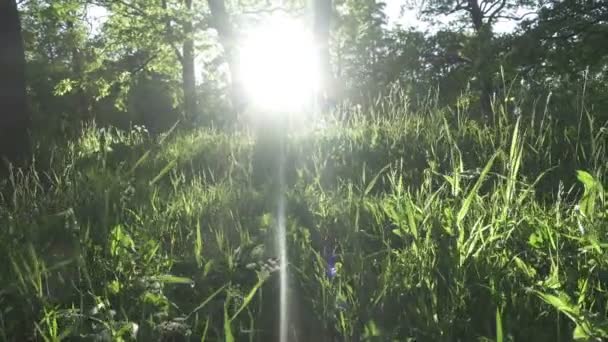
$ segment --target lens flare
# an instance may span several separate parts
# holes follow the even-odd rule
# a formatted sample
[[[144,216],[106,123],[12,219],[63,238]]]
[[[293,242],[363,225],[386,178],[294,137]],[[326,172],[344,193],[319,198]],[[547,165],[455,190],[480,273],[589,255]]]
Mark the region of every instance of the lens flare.
[[[297,109],[305,105],[312,99],[318,79],[317,59],[314,47],[312,35],[305,27],[297,21],[288,19],[271,19],[269,23],[251,30],[242,43],[239,52],[239,74],[241,84],[252,102],[262,109],[282,110],[287,111]]]

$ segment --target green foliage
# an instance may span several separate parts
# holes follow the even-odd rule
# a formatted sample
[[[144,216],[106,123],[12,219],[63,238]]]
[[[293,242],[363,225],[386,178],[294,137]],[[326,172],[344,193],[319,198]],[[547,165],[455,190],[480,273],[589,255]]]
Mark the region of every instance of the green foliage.
[[[431,1],[421,4],[419,17],[430,25],[428,31],[408,25],[389,25],[384,2],[373,0],[333,0],[330,48],[332,65],[332,95],[337,101],[348,100],[366,107],[374,103],[379,95],[392,93],[397,85],[406,91],[416,109],[433,99],[442,105],[455,105],[463,93],[473,94],[469,100],[472,108],[483,99],[490,100],[508,92],[526,103],[510,103],[510,107],[535,108],[527,113],[542,112],[544,105],[538,99],[553,95],[547,104],[555,117],[568,122],[581,122],[581,114],[589,110],[598,122],[605,122],[608,105],[605,74],[607,51],[601,43],[605,34],[606,10],[601,5],[551,1],[537,6],[529,1]],[[193,39],[196,65],[196,80],[197,116],[184,121],[182,125],[213,122],[216,126],[233,126],[230,102],[247,102],[230,97],[239,86],[230,82],[236,63],[228,54],[237,47],[239,37],[277,11],[300,18],[307,6],[303,1],[285,1],[281,10],[271,3],[256,0],[244,1],[226,1],[227,14],[233,37],[218,38],[212,27],[217,18],[212,18],[207,1],[194,0],[190,9],[183,0],[146,1],[99,1],[93,6],[82,0],[44,1],[26,1],[20,8],[24,29],[30,101],[35,117],[36,134],[77,133],[82,123],[94,118],[103,125],[114,125],[126,130],[132,125],[145,125],[154,135],[170,127],[180,118],[185,105],[183,43]],[[517,30],[501,34],[496,28],[501,20],[510,20],[519,25]],[[91,12],[96,8],[105,10],[103,22],[92,23]],[[440,24],[436,19],[449,12],[455,20],[449,25]],[[528,10],[538,15],[518,17]],[[477,9],[481,23],[475,23]]]
[[[342,80],[341,89],[343,97],[352,99],[365,100],[368,95],[375,95],[369,91],[387,83],[386,75],[379,69],[384,52],[382,48],[386,46],[386,36],[384,29],[387,19],[383,11],[384,3],[376,0],[345,0],[343,1],[335,1],[336,13],[336,21],[332,45],[335,46],[333,61],[339,72],[334,75]]]
[[[406,112],[406,103],[389,96],[367,113],[352,109],[346,119],[327,118],[325,126],[309,133],[290,135],[286,149],[288,259],[296,333],[301,339],[394,340],[558,340],[606,338],[604,275],[608,266],[603,231],[608,219],[605,185],[606,127],[593,128],[593,144],[567,144],[561,137],[570,133],[547,114],[541,134],[525,116],[513,120],[506,112],[493,124],[483,125],[467,118],[465,106],[453,113],[431,107],[421,112]],[[52,151],[37,158],[47,169],[16,170],[3,184],[0,212],[2,260],[0,280],[0,334],[8,340],[93,338],[116,340],[167,340],[181,338],[208,340],[272,340],[276,328],[278,279],[264,263],[277,255],[274,245],[276,192],[273,177],[253,178],[256,143],[249,134],[205,129],[172,132],[156,138],[137,128],[129,132],[92,126],[68,144],[48,146]],[[329,277],[328,252],[336,256]]]

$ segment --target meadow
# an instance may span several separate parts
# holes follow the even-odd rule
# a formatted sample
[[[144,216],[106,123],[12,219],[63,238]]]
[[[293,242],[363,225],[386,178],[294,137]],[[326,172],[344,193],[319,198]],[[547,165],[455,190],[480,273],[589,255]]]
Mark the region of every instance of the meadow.
[[[466,97],[450,109],[431,104],[412,110],[404,97],[394,96],[382,99],[371,109],[343,106],[309,129],[288,132],[285,149],[286,215],[291,341],[600,341],[608,338],[608,198],[603,186],[608,180],[608,127],[598,124],[590,112],[573,113],[575,125],[561,121],[542,108],[514,114],[510,100],[495,100],[495,115],[484,122],[470,119]],[[179,129],[152,136],[141,126],[126,131],[89,124],[75,138],[57,143],[39,140],[33,163],[26,169],[14,169],[0,187],[0,341],[272,341],[277,338],[278,306],[277,254],[275,240],[277,215],[276,136],[243,130]]]

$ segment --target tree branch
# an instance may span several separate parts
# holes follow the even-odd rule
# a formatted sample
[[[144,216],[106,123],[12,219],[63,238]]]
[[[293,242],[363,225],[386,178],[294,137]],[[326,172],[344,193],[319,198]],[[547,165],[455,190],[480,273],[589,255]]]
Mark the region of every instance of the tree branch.
[[[117,3],[118,4],[122,5],[136,12],[136,14],[140,16],[144,16],[144,17],[148,15],[144,10],[132,4],[126,2],[122,0],[109,0],[111,1],[105,0],[101,0],[98,2],[92,1],[91,3],[98,6],[103,7],[107,7]]]
[[[496,6],[500,4],[500,1],[491,1],[491,4],[487,7],[483,8],[482,12],[485,17],[495,6]],[[487,2],[490,3],[490,1]]]
[[[457,12],[463,10],[469,10],[469,6],[468,6],[466,1],[458,1],[453,9],[446,13],[446,15],[449,15]]]
[[[183,56],[179,49],[177,48],[173,42],[168,43],[170,44],[172,49],[176,55],[177,59],[179,60],[180,64],[183,64],[184,61]]]
[[[129,72],[132,74],[136,74],[147,67],[147,65],[151,62],[157,57],[158,57],[158,53],[155,53],[148,58],[140,65],[136,67]]]
[[[239,13],[245,15],[266,14],[271,14],[277,12],[291,13],[294,12],[302,12],[306,9],[305,7],[301,7],[290,9],[283,6],[277,6],[268,8],[263,9],[253,10],[243,11]],[[299,13],[299,15],[303,14],[304,13]]]
[[[480,8],[482,12],[483,13],[487,13],[487,5],[491,3],[493,4],[496,3],[490,0],[482,0],[480,3]],[[490,5],[492,6],[494,5]]]
[[[499,7],[494,10],[488,17],[488,23],[492,23],[497,15],[503,10],[506,5],[506,0],[502,0]]]
[[[528,12],[519,16],[507,15],[496,15],[495,18],[498,19],[507,19],[511,20],[520,21],[524,19],[527,16],[536,14],[535,10],[531,12]]]

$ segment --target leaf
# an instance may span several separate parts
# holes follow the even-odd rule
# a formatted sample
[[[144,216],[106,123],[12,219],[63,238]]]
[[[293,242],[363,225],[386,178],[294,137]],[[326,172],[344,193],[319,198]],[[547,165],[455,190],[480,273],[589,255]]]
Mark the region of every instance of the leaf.
[[[213,260],[209,260],[205,265],[203,271],[203,276],[207,276],[212,269],[214,265],[214,264]]]
[[[378,337],[381,336],[380,330],[379,329],[376,324],[373,320],[371,320],[365,325],[364,329],[364,333],[363,337],[366,338]]]
[[[167,308],[169,304],[168,299],[166,296],[161,293],[155,293],[148,291],[147,291],[142,294],[140,298],[144,303],[152,305],[157,307],[158,308]]]
[[[526,264],[522,259],[517,256],[516,255],[513,259],[517,267],[525,273],[528,277],[533,278],[536,274],[536,270],[532,267]]]
[[[591,217],[595,214],[595,210],[596,202],[597,198],[603,195],[603,190],[601,184],[595,180],[593,176],[586,171],[578,170],[577,173],[577,179],[583,184],[584,188],[584,193],[582,198],[579,202],[579,207],[583,215],[587,217]]]
[[[77,83],[73,80],[67,79],[63,79],[55,86],[54,93],[55,96],[63,96],[68,94],[73,90],[74,86]]]
[[[109,293],[113,294],[114,295],[118,294],[120,292],[121,286],[120,282],[116,280],[112,280],[112,281],[108,283],[106,287]]]
[[[123,229],[121,225],[116,225],[112,230],[110,237],[110,254],[115,257],[123,255],[124,251],[134,251],[135,247],[134,242],[127,232]]]
[[[203,243],[201,234],[201,230],[200,221],[197,224],[196,228],[195,251],[195,257],[197,264],[199,268],[203,266]]]
[[[571,304],[569,297],[565,294],[561,293],[559,297],[554,295],[544,293],[537,291],[534,292],[544,301],[552,306],[557,310],[569,317],[573,322],[577,322],[579,314],[579,310]]]
[[[182,284],[193,285],[194,281],[193,280],[189,278],[170,275],[159,275],[161,276],[157,276],[151,277],[151,279],[167,284]]]
[[[243,302],[239,308],[236,312],[230,319],[231,321],[235,319],[247,306],[251,301],[255,295],[258,290],[264,282],[265,278],[260,278],[256,284],[250,291],[246,297],[244,298]]]
[[[537,232],[533,233],[529,236],[528,242],[532,247],[536,248],[540,248],[543,242],[543,237]]]
[[[589,336],[589,335],[582,326],[577,324],[573,332],[573,340],[583,340],[587,341],[592,336]]]
[[[418,238],[418,232],[416,223],[415,219],[414,206],[409,196],[407,196],[406,201],[406,214],[410,231],[416,241]]]
[[[509,162],[511,169],[512,173],[517,173],[518,168],[521,160],[521,156],[519,154],[519,144],[520,146],[519,139],[520,139],[519,132],[520,122],[521,117],[518,117],[514,130],[509,154]]]
[[[512,197],[515,190],[515,182],[521,163],[522,154],[523,150],[520,141],[520,132],[519,134],[520,126],[520,118],[518,118],[515,126],[509,154],[508,173],[507,184],[505,192],[505,205],[503,215],[507,216],[507,208],[510,206]]]
[[[591,174],[587,172],[582,170],[578,170],[577,173],[577,178],[585,187],[586,188],[592,188],[594,187],[596,182],[592,175]]]

